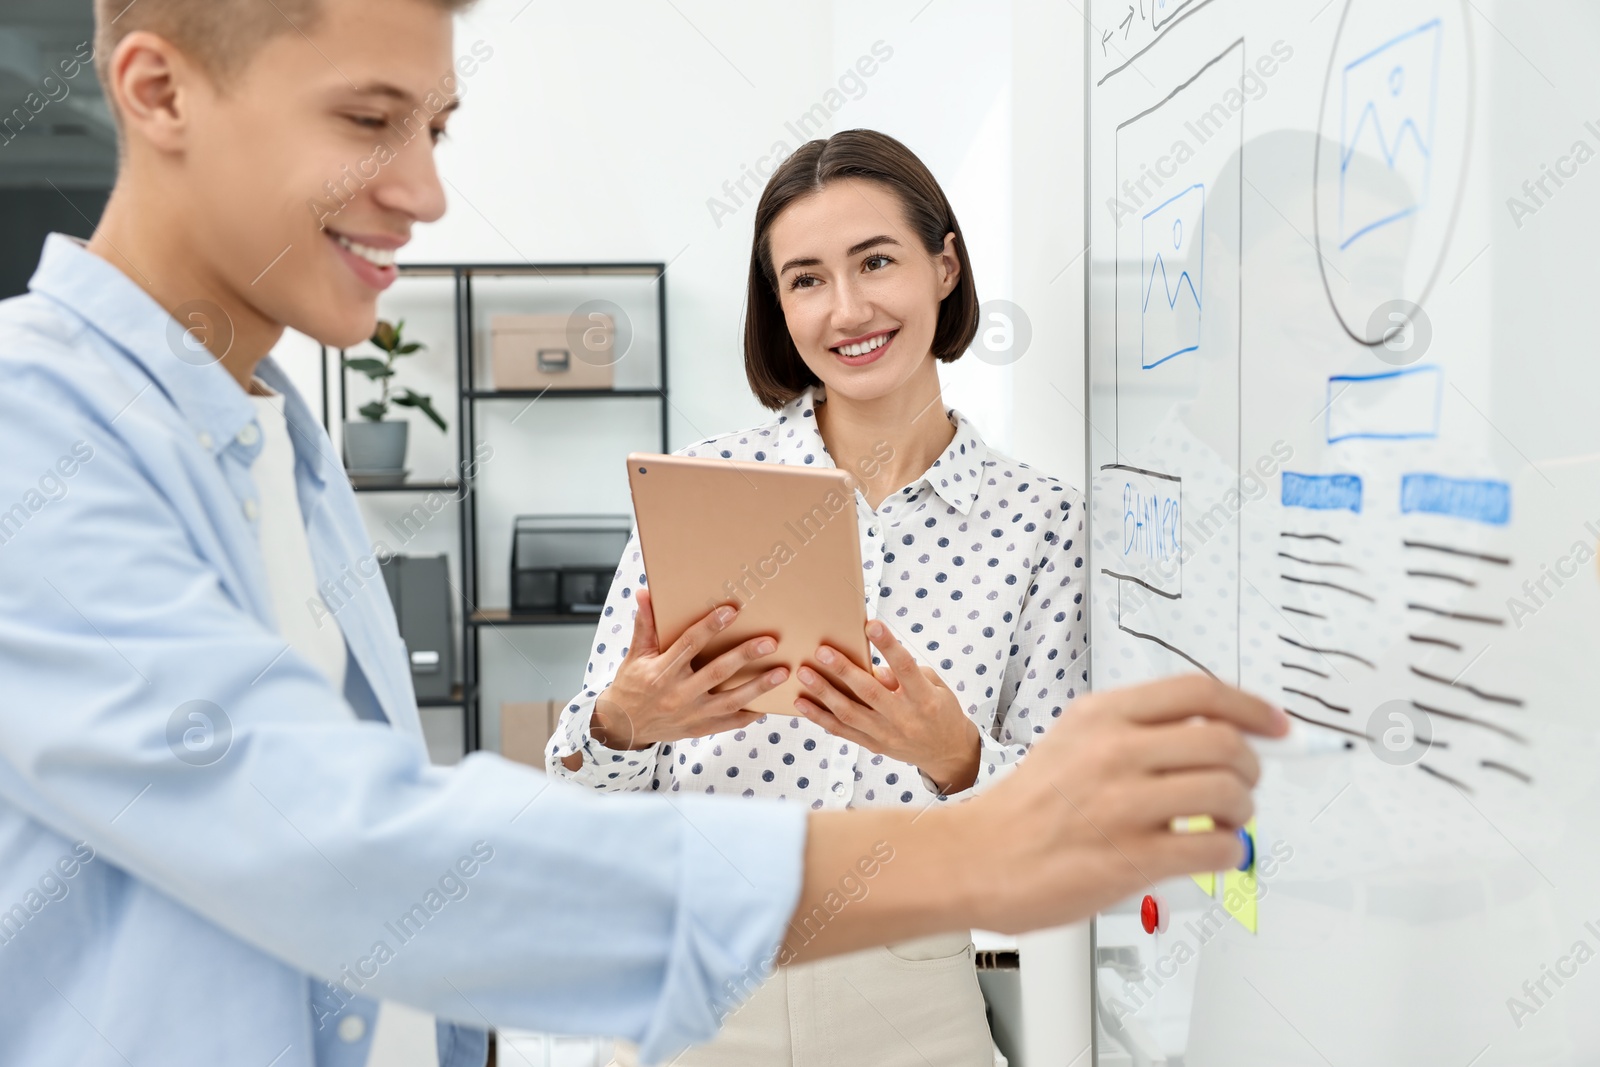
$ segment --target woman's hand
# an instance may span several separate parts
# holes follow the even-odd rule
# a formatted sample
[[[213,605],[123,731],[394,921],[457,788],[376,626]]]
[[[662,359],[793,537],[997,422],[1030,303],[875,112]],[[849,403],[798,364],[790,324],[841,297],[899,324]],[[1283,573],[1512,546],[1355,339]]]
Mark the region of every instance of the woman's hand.
[[[980,741],[977,727],[965,713],[955,695],[933,669],[921,667],[881,620],[874,620],[866,625],[867,638],[878,648],[887,664],[870,673],[855,665],[842,652],[825,645],[817,649],[817,669],[802,665],[797,677],[812,698],[796,700],[797,711],[826,730],[876,752],[918,767],[947,794],[967,789],[975,782],[979,765]]]
[[[695,623],[665,650],[661,649],[648,590],[637,591],[637,612],[628,652],[611,684],[601,693],[591,718],[590,736],[612,749],[641,749],[656,744],[746,727],[762,715],[744,709],[759,695],[786,681],[788,668],[778,667],[728,692],[709,692],[745,667],[776,652],[776,639],[761,635],[727,651],[697,670],[691,665],[697,654],[738,615],[732,604],[717,608]],[[583,756],[574,754],[579,767]]]

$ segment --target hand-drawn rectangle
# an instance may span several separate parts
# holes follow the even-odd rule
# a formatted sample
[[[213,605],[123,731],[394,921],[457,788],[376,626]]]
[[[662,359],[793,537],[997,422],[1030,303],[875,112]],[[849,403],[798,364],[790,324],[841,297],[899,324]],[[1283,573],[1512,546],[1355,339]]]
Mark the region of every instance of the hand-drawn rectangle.
[[[1432,164],[1438,91],[1438,70],[1443,32],[1441,20],[1435,19],[1383,43],[1345,66],[1342,79],[1340,182],[1339,189],[1340,249],[1346,248],[1366,234],[1411,215],[1426,203]],[[1358,197],[1346,181],[1351,162],[1358,153],[1378,161],[1405,181],[1412,199],[1398,206],[1385,200]]]
[[[1119,532],[1114,543],[1115,553],[1102,570],[1110,576],[1134,583],[1167,599],[1179,599],[1182,594],[1183,522],[1181,478],[1124,464],[1102,466],[1104,491],[1117,501],[1120,513]]]
[[[1457,479],[1434,474],[1414,473],[1403,476],[1401,491],[1401,513],[1426,513],[1448,516],[1493,525],[1504,525],[1509,522],[1511,510],[1511,491],[1508,483],[1496,480]]]
[[[1371,375],[1341,375],[1330,378],[1327,411],[1327,439],[1330,444],[1349,439],[1425,439],[1438,437],[1445,376],[1438,366],[1423,366]]]
[[[1363,484],[1360,476],[1350,474],[1308,475],[1284,470],[1281,477],[1281,502],[1284,507],[1295,507],[1319,510],[1347,510],[1359,514],[1362,509]]]
[[[1148,370],[1174,357],[1199,350],[1204,287],[1205,211],[1205,185],[1197,183],[1169,198],[1145,214],[1141,221],[1141,365]]]

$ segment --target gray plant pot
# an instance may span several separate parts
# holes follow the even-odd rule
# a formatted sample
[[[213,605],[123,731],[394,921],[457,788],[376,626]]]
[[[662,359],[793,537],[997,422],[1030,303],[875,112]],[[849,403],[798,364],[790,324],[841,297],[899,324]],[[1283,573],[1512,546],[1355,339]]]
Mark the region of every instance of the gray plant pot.
[[[407,453],[409,423],[404,421],[390,421],[374,422],[362,420],[345,423],[344,429],[346,469],[353,471],[398,471],[404,467]]]

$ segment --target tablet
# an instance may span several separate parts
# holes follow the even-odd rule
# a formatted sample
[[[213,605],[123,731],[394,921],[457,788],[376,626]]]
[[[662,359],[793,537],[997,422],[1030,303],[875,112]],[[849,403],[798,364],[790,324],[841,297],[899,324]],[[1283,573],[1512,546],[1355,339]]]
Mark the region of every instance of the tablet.
[[[815,666],[814,651],[825,642],[864,667],[870,665],[855,495],[849,476],[840,470],[717,459],[634,453],[628,457],[629,478],[648,585],[662,649],[717,606],[737,603],[741,613],[694,661],[696,668],[752,637],[769,633],[778,640],[778,651],[744,668],[716,691],[737,687],[780,664],[790,669],[788,681],[754,700],[748,710],[794,717],[794,701],[804,693],[795,675],[802,662]]]

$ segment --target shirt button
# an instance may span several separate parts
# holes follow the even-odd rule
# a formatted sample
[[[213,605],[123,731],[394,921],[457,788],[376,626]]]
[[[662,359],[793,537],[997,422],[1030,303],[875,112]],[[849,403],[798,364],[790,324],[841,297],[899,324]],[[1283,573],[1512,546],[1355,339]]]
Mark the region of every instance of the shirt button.
[[[248,448],[253,447],[260,439],[260,433],[255,423],[247,424],[238,434],[236,440],[242,446]]]
[[[357,1015],[351,1015],[346,1017],[339,1023],[338,1030],[339,1037],[346,1043],[354,1043],[360,1041],[366,1034],[366,1024],[364,1019]]]
[[[844,782],[840,781],[835,781],[832,785],[832,790],[836,795],[844,793],[846,787]]]
[[[198,435],[198,442],[203,449],[210,451],[214,449],[214,438],[207,432],[202,431]]]
[[[243,505],[243,512],[248,521],[255,522],[259,515],[259,508],[257,502],[253,499],[247,499]]]

